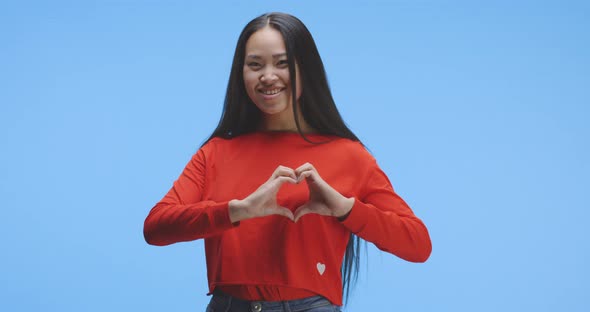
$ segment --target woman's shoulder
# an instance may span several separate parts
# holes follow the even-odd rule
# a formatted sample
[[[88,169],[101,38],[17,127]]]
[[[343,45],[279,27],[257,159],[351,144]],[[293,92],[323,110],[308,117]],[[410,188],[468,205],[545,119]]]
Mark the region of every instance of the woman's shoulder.
[[[336,137],[326,144],[325,148],[329,150],[324,151],[342,161],[353,164],[359,168],[365,168],[372,165],[376,162],[373,156],[361,142],[346,138]]]
[[[239,136],[229,137],[224,137],[218,136],[212,137],[206,140],[198,150],[208,155],[218,153],[228,152],[227,151],[241,148],[244,144],[248,144],[248,142],[253,142],[251,141],[256,139],[250,134],[244,134]]]

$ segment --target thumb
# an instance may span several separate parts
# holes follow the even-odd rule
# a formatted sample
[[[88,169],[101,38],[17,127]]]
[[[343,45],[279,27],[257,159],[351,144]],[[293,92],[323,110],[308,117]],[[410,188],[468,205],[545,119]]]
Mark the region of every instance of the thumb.
[[[293,221],[294,219],[294,215],[292,212],[292,211],[285,207],[280,206],[276,206],[276,207],[272,209],[271,213],[276,215],[280,215],[285,217]]]
[[[300,218],[306,214],[311,213],[312,211],[307,203],[297,208],[294,214],[294,222],[297,222]]]

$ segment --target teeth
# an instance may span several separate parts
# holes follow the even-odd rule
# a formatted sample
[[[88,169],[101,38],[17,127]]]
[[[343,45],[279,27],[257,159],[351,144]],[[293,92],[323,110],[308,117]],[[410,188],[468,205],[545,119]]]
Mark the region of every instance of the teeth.
[[[266,95],[271,95],[276,94],[281,91],[280,87],[279,89],[267,90],[261,90],[262,93]]]

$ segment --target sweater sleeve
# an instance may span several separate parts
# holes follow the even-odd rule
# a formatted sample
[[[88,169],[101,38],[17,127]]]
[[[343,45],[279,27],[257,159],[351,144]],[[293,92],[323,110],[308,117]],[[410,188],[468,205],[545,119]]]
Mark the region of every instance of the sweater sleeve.
[[[144,238],[148,244],[162,246],[179,242],[190,241],[216,235],[238,224],[232,224],[229,217],[228,202],[202,201],[202,194],[204,190],[206,181],[206,158],[202,147],[191,159],[164,198],[151,209],[144,223]]]
[[[413,212],[404,200],[396,194],[389,180],[383,171],[375,163],[369,174],[366,184],[361,196],[357,197],[350,213],[342,224],[355,234],[364,239],[373,243],[380,249],[412,262],[425,262],[431,254],[431,243],[428,231],[422,221],[415,216]]]

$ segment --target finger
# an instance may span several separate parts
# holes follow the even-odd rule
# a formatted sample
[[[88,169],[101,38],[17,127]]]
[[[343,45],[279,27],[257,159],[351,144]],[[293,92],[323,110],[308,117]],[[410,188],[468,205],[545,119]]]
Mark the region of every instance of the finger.
[[[305,179],[306,180],[309,182],[314,182],[317,178],[317,172],[313,171],[309,170],[311,171],[305,171],[298,175],[297,183],[299,183]]]
[[[276,178],[280,176],[287,176],[296,179],[296,175],[294,170],[288,167],[282,166],[278,166],[273,173],[270,178],[271,180]]]
[[[311,181],[316,181],[321,179],[321,178],[318,172],[314,166],[310,163],[305,163],[305,164],[301,166],[295,170],[296,175],[299,182],[303,180],[304,178],[308,180],[308,182]]]
[[[278,206],[272,210],[272,214],[279,215],[283,216],[293,221],[294,219],[294,215],[291,210],[290,210],[287,208],[279,206]]]
[[[302,165],[296,169],[295,168],[295,173],[298,177],[302,172],[311,170],[313,171],[316,171],[315,167],[311,164],[311,163],[307,162],[306,163]]]
[[[278,188],[285,183],[296,184],[299,182],[295,179],[289,176],[282,176],[278,177],[274,180],[270,182],[273,183],[274,187]]]

